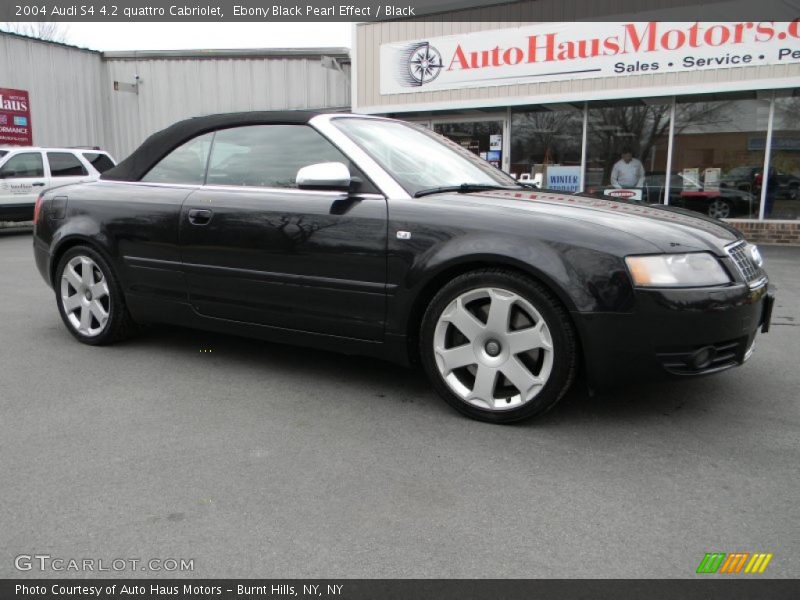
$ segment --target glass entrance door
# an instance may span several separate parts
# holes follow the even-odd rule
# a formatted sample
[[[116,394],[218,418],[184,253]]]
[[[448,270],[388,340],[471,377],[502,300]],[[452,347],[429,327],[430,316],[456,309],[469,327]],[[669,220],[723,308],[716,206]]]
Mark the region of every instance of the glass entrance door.
[[[508,166],[508,161],[506,157],[506,119],[499,118],[495,119],[433,121],[433,127],[434,131],[448,138],[489,162],[496,167],[507,170]]]

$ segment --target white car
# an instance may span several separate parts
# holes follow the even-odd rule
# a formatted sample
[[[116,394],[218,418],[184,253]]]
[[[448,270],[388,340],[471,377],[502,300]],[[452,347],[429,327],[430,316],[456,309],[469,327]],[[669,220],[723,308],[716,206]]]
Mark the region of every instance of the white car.
[[[23,221],[32,219],[35,201],[41,192],[54,187],[67,184],[97,180],[101,173],[115,165],[114,159],[106,152],[96,149],[74,148],[52,148],[0,146],[0,221]]]

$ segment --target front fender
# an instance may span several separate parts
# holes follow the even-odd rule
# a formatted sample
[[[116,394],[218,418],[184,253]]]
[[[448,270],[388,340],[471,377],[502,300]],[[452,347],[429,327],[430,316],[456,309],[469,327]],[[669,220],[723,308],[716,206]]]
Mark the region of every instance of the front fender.
[[[473,269],[491,266],[503,266],[521,271],[539,281],[555,295],[570,312],[630,312],[633,307],[633,289],[623,261],[614,255],[599,250],[525,236],[511,235],[500,236],[491,232],[467,232],[447,239],[441,239],[416,252],[405,255],[408,267],[390,292],[390,316],[396,315],[397,320],[388,324],[389,331],[406,332],[420,317],[426,305],[439,289],[454,277]]]
[[[456,272],[466,270],[460,267],[476,264],[503,265],[524,271],[539,280],[561,299],[570,311],[589,304],[590,300],[582,290],[569,284],[574,278],[570,267],[556,249],[544,242],[512,236],[499,237],[495,234],[473,232],[432,246],[417,256],[408,271],[401,287],[412,292],[419,291],[448,272]]]

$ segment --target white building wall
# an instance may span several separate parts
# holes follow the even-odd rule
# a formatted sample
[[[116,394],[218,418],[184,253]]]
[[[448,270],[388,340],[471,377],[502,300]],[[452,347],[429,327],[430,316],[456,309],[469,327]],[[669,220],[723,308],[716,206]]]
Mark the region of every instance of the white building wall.
[[[110,142],[103,121],[105,92],[100,53],[6,34],[0,34],[0,87],[26,90],[30,92],[31,116],[34,144],[42,146],[73,146],[82,145],[107,147]]]
[[[113,90],[113,82],[134,83],[139,75],[138,93],[111,91],[109,103],[109,124],[116,151],[121,157],[133,150],[149,135],[179,120],[194,116],[239,111],[305,109],[350,107],[349,65],[344,65],[343,72],[323,67],[319,56],[283,58],[232,58],[106,59],[105,64],[108,89]]]
[[[27,90],[30,96],[34,144],[41,146],[99,146],[111,152],[118,160],[124,158],[152,133],[184,118],[232,111],[346,108],[350,106],[350,65],[346,49],[294,50],[275,50],[143,53],[101,53],[0,32],[0,87]],[[114,90],[114,83],[135,84],[137,74],[141,78],[137,93]],[[327,68],[322,65],[322,55],[337,57],[340,68]]]

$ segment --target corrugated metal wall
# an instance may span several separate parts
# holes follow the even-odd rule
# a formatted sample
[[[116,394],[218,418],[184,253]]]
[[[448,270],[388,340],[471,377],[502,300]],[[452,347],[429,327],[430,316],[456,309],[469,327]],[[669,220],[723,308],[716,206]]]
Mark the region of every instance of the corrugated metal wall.
[[[344,65],[343,72],[322,67],[319,57],[288,58],[140,59],[106,59],[107,88],[112,90],[114,81],[133,83],[137,74],[140,78],[139,93],[111,92],[109,103],[109,124],[117,153],[122,156],[136,148],[146,136],[178,120],[192,116],[235,111],[301,109],[332,107],[350,107],[349,65]]]
[[[800,79],[800,65],[794,64],[717,69],[678,73],[665,73],[591,79],[581,79],[512,85],[467,88],[408,94],[380,94],[379,54],[381,44],[480,31],[517,27],[543,21],[571,21],[613,14],[615,21],[621,14],[635,21],[637,6],[642,2],[625,0],[608,0],[594,4],[595,14],[588,14],[586,6],[560,0],[535,0],[530,2],[437,14],[428,21],[393,21],[359,24],[354,35],[354,61],[357,70],[354,86],[353,110],[359,112],[401,112],[405,110],[424,110],[424,104],[445,104],[457,109],[460,103],[485,106],[506,106],[509,98],[527,100],[531,103],[587,100],[602,94],[607,98],[623,88],[626,96],[647,95],[648,88],[690,89],[694,87],[745,82],[752,88],[754,82],[786,79],[786,87],[795,87]],[[506,21],[488,21],[497,18],[500,13]]]
[[[103,123],[105,92],[100,53],[73,48],[0,33],[0,87],[26,90],[30,92],[31,116],[34,143],[43,146],[97,145],[105,147],[111,142]]]
[[[34,144],[41,146],[101,145],[119,159],[124,158],[150,134],[180,119],[207,114],[236,111],[350,107],[350,66],[345,59],[341,70],[322,67],[321,56],[287,51],[287,56],[264,55],[256,56],[153,57],[129,58],[105,57],[100,53],[32,39],[0,32],[0,87],[28,90],[30,94]],[[133,84],[138,73],[140,80],[138,93],[114,91],[114,82]]]

